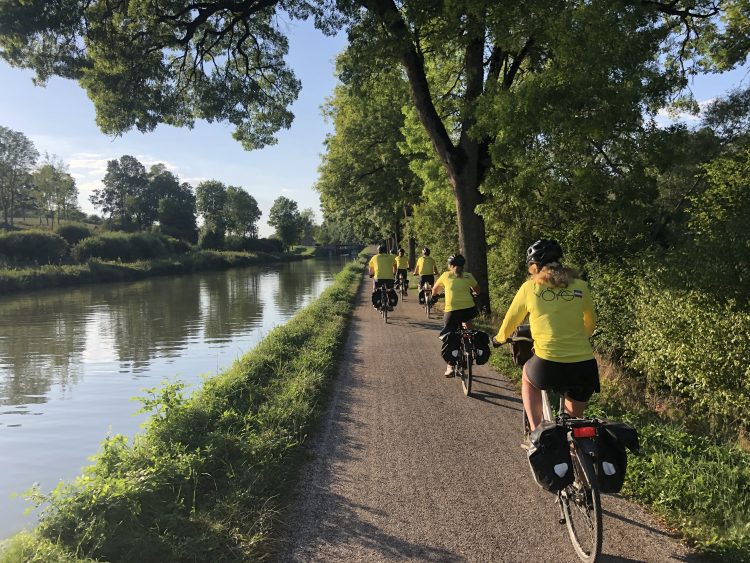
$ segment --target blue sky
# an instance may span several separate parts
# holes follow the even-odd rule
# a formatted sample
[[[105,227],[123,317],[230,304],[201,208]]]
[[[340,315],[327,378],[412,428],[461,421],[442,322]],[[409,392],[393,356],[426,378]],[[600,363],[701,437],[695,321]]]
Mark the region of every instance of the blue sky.
[[[257,199],[263,213],[259,230],[263,237],[272,233],[264,221],[274,200],[281,194],[297,201],[301,209],[311,207],[319,214],[319,199],[312,187],[316,181],[324,137],[332,128],[321,118],[320,107],[335,85],[334,58],[345,46],[347,36],[326,37],[309,22],[292,21],[287,23],[290,40],[289,64],[302,82],[302,92],[293,107],[295,119],[291,129],[280,132],[278,145],[247,153],[231,136],[231,125],[199,122],[193,130],[161,126],[151,133],[131,132],[116,138],[105,136],[95,126],[93,106],[84,91],[74,82],[53,77],[45,88],[33,86],[31,72],[12,68],[0,60],[0,125],[25,133],[40,151],[57,155],[67,163],[78,184],[81,207],[88,212],[95,212],[88,200],[89,193],[100,185],[108,160],[127,154],[135,156],[147,166],[162,161],[184,181],[188,181],[194,186],[204,179],[217,179],[229,184],[242,186]],[[749,70],[745,67],[726,74],[696,77],[690,87],[699,102],[705,102],[721,95],[731,88],[747,84]],[[689,123],[697,121],[695,117],[682,114],[679,118]],[[669,119],[665,113],[659,121],[666,124]]]

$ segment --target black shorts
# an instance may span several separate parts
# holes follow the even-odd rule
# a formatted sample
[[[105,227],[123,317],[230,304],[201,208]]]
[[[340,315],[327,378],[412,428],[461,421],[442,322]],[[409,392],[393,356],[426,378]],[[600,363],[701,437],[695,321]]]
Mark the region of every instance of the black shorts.
[[[426,283],[430,283],[431,286],[433,286],[435,282],[435,276],[433,275],[421,275],[420,278],[419,284],[420,290],[424,285]]]
[[[375,289],[378,289],[384,285],[388,289],[393,289],[394,285],[394,280],[392,279],[385,279],[381,280],[375,279],[374,281],[374,285]]]
[[[397,269],[396,279],[400,280],[403,277],[404,280],[408,281],[408,271],[405,269]]]
[[[471,308],[455,310],[444,313],[444,326],[439,335],[441,337],[460,328],[462,322],[467,322],[478,316],[478,311],[476,307],[471,307]]]
[[[528,379],[534,387],[543,390],[550,390],[580,402],[587,402],[594,392],[600,392],[600,386],[597,361],[592,359],[579,362],[565,363],[546,360],[534,355],[523,366]]]

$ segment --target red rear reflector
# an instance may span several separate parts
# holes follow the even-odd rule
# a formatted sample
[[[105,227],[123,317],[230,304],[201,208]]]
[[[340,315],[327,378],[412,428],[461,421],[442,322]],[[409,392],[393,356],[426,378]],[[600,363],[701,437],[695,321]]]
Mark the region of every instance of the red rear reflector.
[[[596,436],[596,427],[592,426],[583,426],[581,427],[576,427],[572,429],[573,436],[577,438],[591,438]]]

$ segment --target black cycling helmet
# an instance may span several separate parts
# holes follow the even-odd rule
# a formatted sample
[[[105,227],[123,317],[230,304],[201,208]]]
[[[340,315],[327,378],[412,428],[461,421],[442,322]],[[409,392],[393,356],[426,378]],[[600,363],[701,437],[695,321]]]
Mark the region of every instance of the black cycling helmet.
[[[386,253],[387,251],[387,250],[386,246],[381,244],[381,245],[378,246],[378,253]]]
[[[533,243],[527,250],[527,255],[526,262],[528,266],[533,263],[542,266],[550,263],[559,261],[563,255],[562,249],[558,242],[554,240],[541,239]]]
[[[449,266],[454,266],[463,267],[466,262],[465,258],[460,254],[453,254],[449,256],[449,257],[447,262]]]
[[[423,247],[422,252],[423,255],[425,256],[429,256],[430,254],[430,249],[427,247]]]

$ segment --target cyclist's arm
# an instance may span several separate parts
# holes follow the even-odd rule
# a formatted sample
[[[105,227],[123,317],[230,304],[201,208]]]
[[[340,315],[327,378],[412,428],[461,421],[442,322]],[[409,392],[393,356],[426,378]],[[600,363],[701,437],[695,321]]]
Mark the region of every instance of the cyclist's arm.
[[[589,337],[592,335],[596,326],[597,319],[590,291],[587,287],[584,292],[583,301],[583,319],[585,328]]]
[[[503,342],[507,340],[515,329],[520,325],[529,312],[526,305],[525,287],[523,285],[516,294],[507,312],[495,338],[499,342]]]
[[[480,292],[480,286],[477,280],[472,276],[473,281],[474,279],[474,285],[471,286],[471,289],[474,294],[479,294]]]
[[[373,263],[374,261],[374,257],[373,257],[368,264],[368,270],[370,277],[373,277],[375,272]]]

